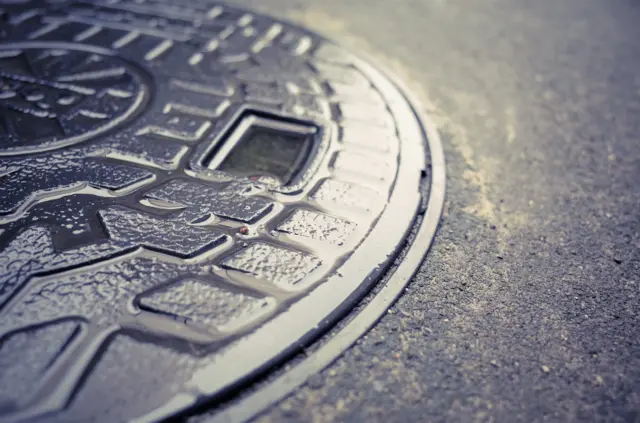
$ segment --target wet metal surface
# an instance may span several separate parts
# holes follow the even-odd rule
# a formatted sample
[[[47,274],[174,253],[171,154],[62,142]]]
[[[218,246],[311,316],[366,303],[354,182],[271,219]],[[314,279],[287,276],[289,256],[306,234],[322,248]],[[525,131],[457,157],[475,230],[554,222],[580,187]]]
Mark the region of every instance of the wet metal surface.
[[[413,272],[430,241],[443,203],[443,162],[438,149],[437,179],[427,165],[437,134],[428,139],[419,117],[399,89],[383,75],[338,46],[304,30],[259,15],[212,2],[130,1],[75,1],[47,3],[35,1],[1,3],[0,60],[0,198],[0,386],[16,386],[16,390],[0,390],[0,421],[155,421],[215,400],[293,353],[324,332],[381,278],[426,208],[430,211],[429,227],[408,271]],[[429,199],[429,187],[438,186],[437,205]]]

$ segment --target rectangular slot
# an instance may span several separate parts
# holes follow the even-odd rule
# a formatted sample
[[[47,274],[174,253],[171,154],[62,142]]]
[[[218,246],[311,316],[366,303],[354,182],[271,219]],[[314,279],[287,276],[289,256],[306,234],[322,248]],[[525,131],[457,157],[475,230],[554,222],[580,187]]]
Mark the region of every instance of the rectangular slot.
[[[267,177],[276,180],[280,186],[292,185],[304,171],[313,151],[317,130],[315,126],[291,122],[274,118],[249,114],[242,117],[240,121],[221,142],[204,163],[205,167],[222,171],[235,176],[254,179]]]

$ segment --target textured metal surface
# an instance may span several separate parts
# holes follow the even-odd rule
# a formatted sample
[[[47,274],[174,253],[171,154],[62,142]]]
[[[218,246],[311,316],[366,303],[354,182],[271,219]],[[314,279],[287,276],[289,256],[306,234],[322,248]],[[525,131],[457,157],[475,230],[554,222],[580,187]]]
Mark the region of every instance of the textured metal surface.
[[[420,205],[419,185],[425,170],[424,132],[409,103],[389,80],[335,45],[305,31],[254,14],[213,3],[157,1],[49,2],[0,2],[3,26],[0,32],[0,198],[0,320],[0,386],[17,386],[11,390],[0,390],[0,412],[6,421],[97,421],[154,420],[222,394],[322,332],[380,277],[409,231]],[[308,137],[308,161],[297,153],[289,155],[291,172],[279,170],[275,176],[226,171],[224,159],[246,134],[263,129]]]

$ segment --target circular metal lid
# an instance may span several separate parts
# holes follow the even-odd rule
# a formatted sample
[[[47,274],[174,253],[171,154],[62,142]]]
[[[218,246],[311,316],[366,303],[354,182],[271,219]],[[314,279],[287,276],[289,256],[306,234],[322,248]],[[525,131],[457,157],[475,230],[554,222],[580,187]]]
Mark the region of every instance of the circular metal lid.
[[[8,24],[0,29],[0,357],[0,414],[4,420],[95,421],[156,420],[225,394],[317,337],[357,302],[386,271],[426,206],[439,214],[443,196],[420,188],[432,176],[425,163],[430,153],[424,128],[407,99],[387,78],[336,45],[301,29],[238,9],[202,1],[139,0],[48,2],[34,1],[2,3],[0,17]]]

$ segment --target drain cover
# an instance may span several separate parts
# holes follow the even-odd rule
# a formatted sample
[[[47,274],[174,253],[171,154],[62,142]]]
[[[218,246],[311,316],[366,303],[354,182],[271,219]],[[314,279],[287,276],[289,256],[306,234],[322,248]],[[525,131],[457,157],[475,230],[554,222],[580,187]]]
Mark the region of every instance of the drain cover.
[[[423,205],[420,185],[426,158],[424,130],[405,98],[387,79],[338,47],[306,31],[244,11],[204,1],[136,0],[74,1],[0,1],[0,414],[5,421],[115,421],[160,419],[226,392],[319,335],[378,280],[404,241]]]

